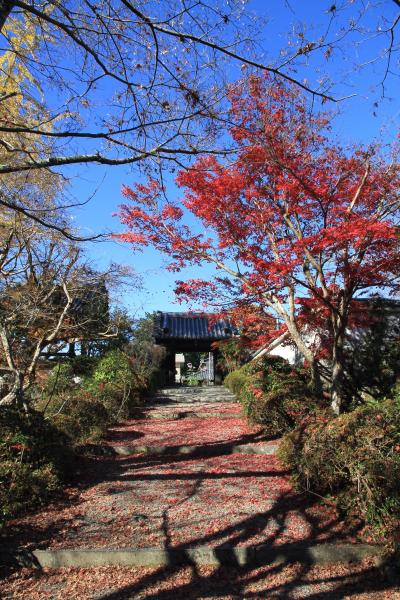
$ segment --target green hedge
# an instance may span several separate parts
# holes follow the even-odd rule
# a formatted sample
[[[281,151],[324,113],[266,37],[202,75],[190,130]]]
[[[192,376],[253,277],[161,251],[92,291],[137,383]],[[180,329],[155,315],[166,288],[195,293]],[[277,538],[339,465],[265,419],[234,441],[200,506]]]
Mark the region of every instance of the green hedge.
[[[244,366],[240,369],[229,374],[225,379],[225,385],[237,396],[243,407],[245,415],[253,422],[263,425],[267,433],[272,436],[279,436],[291,430],[305,418],[316,413],[324,407],[323,403],[316,399],[308,387],[308,372],[302,369],[296,369],[279,357],[265,356]]]
[[[337,499],[338,507],[347,513],[354,510],[368,522],[386,531],[398,528],[400,516],[400,404],[398,400],[388,400],[376,405],[365,406],[333,419],[320,415],[287,435],[281,443],[279,454],[285,465],[293,469],[294,479],[298,487],[310,490],[321,495],[334,495]]]

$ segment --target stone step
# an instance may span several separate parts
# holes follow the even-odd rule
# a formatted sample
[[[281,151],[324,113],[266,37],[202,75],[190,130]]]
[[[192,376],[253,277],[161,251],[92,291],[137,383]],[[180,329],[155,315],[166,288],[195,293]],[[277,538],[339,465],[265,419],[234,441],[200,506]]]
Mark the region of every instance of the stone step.
[[[203,394],[199,393],[176,394],[172,393],[170,394],[164,393],[160,393],[154,394],[155,397],[166,398],[200,398],[206,401],[211,398],[223,398],[229,400],[235,401],[236,400],[235,396],[231,394],[219,393],[211,393]]]
[[[246,546],[222,546],[217,548],[210,546],[198,546],[182,548],[148,548],[116,549],[43,549],[31,551],[20,551],[5,547],[0,548],[0,561],[5,565],[18,565],[26,567],[55,569],[69,567],[84,568],[114,566],[149,567],[161,567],[175,565],[217,566],[222,565],[250,566],[255,567],[265,565],[300,563],[308,565],[347,563],[357,562],[367,558],[373,558],[377,566],[383,563],[383,547],[365,544],[325,543],[317,544],[291,543],[293,544]]]
[[[273,455],[277,452],[279,444],[234,444],[226,443],[197,445],[178,445],[174,446],[170,445],[111,445],[97,447],[93,447],[93,453],[103,455],[109,453],[113,453],[123,456],[129,456],[135,454],[156,455],[154,456],[163,455],[210,456],[218,455],[235,454],[239,453],[244,454],[269,455]]]
[[[217,387],[193,387],[171,388],[163,388],[157,391],[159,394],[169,396],[181,396],[200,395],[206,397],[216,395],[231,397],[235,396],[228,389],[221,386]]]
[[[180,398],[173,398],[158,397],[152,398],[149,402],[149,406],[155,406],[159,407],[162,406],[167,407],[169,406],[174,408],[180,406],[184,407],[187,406],[200,406],[206,404],[212,404],[217,406],[219,404],[226,404],[227,400],[223,398],[215,398],[211,400],[198,399],[192,398],[185,401],[184,399]],[[231,400],[228,401],[231,402]]]
[[[212,402],[216,400],[226,402],[236,402],[236,398],[232,396],[220,395],[215,394],[211,395],[174,395],[156,394],[151,398],[162,400],[169,400],[171,399],[180,401],[189,402],[194,400],[204,402],[202,403]]]
[[[208,412],[204,411],[200,412],[197,412],[193,410],[183,410],[179,412],[164,411],[166,412],[152,412],[145,415],[145,419],[176,420],[186,418],[215,418],[217,417],[222,419],[237,418],[241,417],[240,413],[228,413]]]
[[[164,389],[165,390],[160,390],[149,399],[149,404],[157,404],[162,403],[166,404],[179,402],[182,403],[190,403],[194,402],[201,403],[222,403],[237,402],[236,398],[232,393],[227,390],[220,389],[212,391],[193,391],[189,388],[188,391],[179,390],[179,391]]]

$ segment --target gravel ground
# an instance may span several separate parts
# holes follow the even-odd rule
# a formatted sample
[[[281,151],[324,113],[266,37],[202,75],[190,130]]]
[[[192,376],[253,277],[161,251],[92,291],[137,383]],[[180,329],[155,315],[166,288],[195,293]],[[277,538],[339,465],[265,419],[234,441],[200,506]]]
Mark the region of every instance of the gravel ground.
[[[88,569],[66,569],[37,571],[25,569],[0,581],[0,595],[5,600],[97,600],[204,600],[208,599],[219,600],[264,600],[268,599],[295,600],[305,599],[314,600],[400,600],[400,589],[386,582],[381,571],[377,570],[369,560],[357,565],[321,567],[310,568],[297,564],[286,566],[264,566],[257,569],[197,568],[190,566],[166,569],[137,569],[120,567]]]
[[[98,458],[85,473],[86,478],[80,490],[71,489],[68,502],[54,504],[36,514],[12,522],[15,537],[19,543],[28,547],[75,548],[120,548],[156,546],[161,547],[180,547],[204,544],[215,546],[223,544],[247,545],[265,543],[280,545],[298,541],[357,540],[357,522],[352,528],[341,522],[331,507],[293,492],[288,475],[275,457],[245,454],[188,459],[171,456],[156,458],[134,455],[127,458]]]

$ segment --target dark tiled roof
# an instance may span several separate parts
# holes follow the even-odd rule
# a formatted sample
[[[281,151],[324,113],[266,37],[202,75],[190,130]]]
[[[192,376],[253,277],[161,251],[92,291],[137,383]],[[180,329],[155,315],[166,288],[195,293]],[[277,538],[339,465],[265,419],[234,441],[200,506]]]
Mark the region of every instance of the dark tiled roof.
[[[155,336],[157,340],[175,339],[194,340],[220,340],[230,338],[232,335],[237,334],[237,330],[233,327],[229,320],[221,319],[214,320],[211,315],[200,313],[185,313],[163,312],[157,312],[155,320]]]

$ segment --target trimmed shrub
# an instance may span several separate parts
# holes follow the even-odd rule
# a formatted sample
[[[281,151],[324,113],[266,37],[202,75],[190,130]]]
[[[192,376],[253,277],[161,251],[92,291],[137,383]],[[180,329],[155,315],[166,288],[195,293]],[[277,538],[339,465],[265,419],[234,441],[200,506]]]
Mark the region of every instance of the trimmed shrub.
[[[93,376],[94,381],[101,383],[111,383],[122,388],[129,382],[132,377],[132,370],[130,361],[127,355],[123,351],[116,349],[109,352],[103,357],[100,359],[94,371]]]
[[[7,519],[13,518],[32,509],[45,504],[61,490],[61,483],[59,474],[52,463],[47,463],[39,467],[35,468],[29,463],[26,464],[11,460],[0,462],[0,483],[1,487],[0,496],[1,511],[0,516],[0,525]]]
[[[146,390],[148,386],[148,382],[146,377],[135,371],[133,362],[126,353],[117,349],[109,352],[100,360],[94,371],[92,379],[87,381],[85,386],[87,391],[92,394],[102,402],[108,412],[110,419],[112,420],[129,417],[133,407],[142,403],[141,396]]]
[[[400,404],[398,400],[388,400],[381,403],[358,408],[350,413],[334,418],[321,415],[308,421],[286,436],[280,446],[279,455],[284,464],[293,469],[295,482],[299,488],[308,489],[321,495],[334,495],[337,499],[338,507],[347,513],[354,510],[368,522],[386,531],[392,530],[397,527],[400,516]]]
[[[0,412],[0,525],[5,519],[11,518],[47,502],[55,493],[59,491],[72,463],[73,456],[68,437],[58,430],[39,413],[35,412],[25,415],[13,408],[5,407]]]
[[[225,377],[224,382],[225,386],[233,393],[238,396],[248,381],[249,376],[244,367],[240,369],[230,373]]]
[[[80,446],[87,443],[98,441],[110,425],[121,419],[127,418],[133,414],[134,408],[142,403],[141,396],[148,385],[147,378],[136,372],[134,362],[126,353],[119,349],[110,351],[101,358],[76,357],[70,362],[60,363],[53,368],[41,388],[35,391],[36,399],[34,403],[36,408],[44,413],[46,418],[56,427],[68,437],[71,446]],[[73,382],[77,372],[82,379],[82,374],[90,374],[77,383]]]
[[[296,369],[279,357],[266,356],[250,363],[228,375],[225,380],[225,385],[237,396],[243,407],[244,412],[250,421],[263,425],[267,433],[272,436],[279,436],[292,429],[306,417],[315,414],[323,408],[323,403],[314,397],[308,386],[308,372],[301,369]]]
[[[53,425],[70,438],[72,444],[77,445],[98,440],[105,432],[110,422],[109,415],[106,408],[101,402],[94,398],[82,398],[79,393],[79,397],[73,396],[68,398],[63,405],[64,412],[59,412],[49,416]]]
[[[112,383],[99,383],[89,379],[84,382],[82,388],[76,392],[81,399],[92,402],[100,403],[106,411],[106,421],[109,425],[114,423],[119,420],[128,418],[131,413],[131,405],[137,403],[135,394],[130,391],[129,387],[123,388]]]

